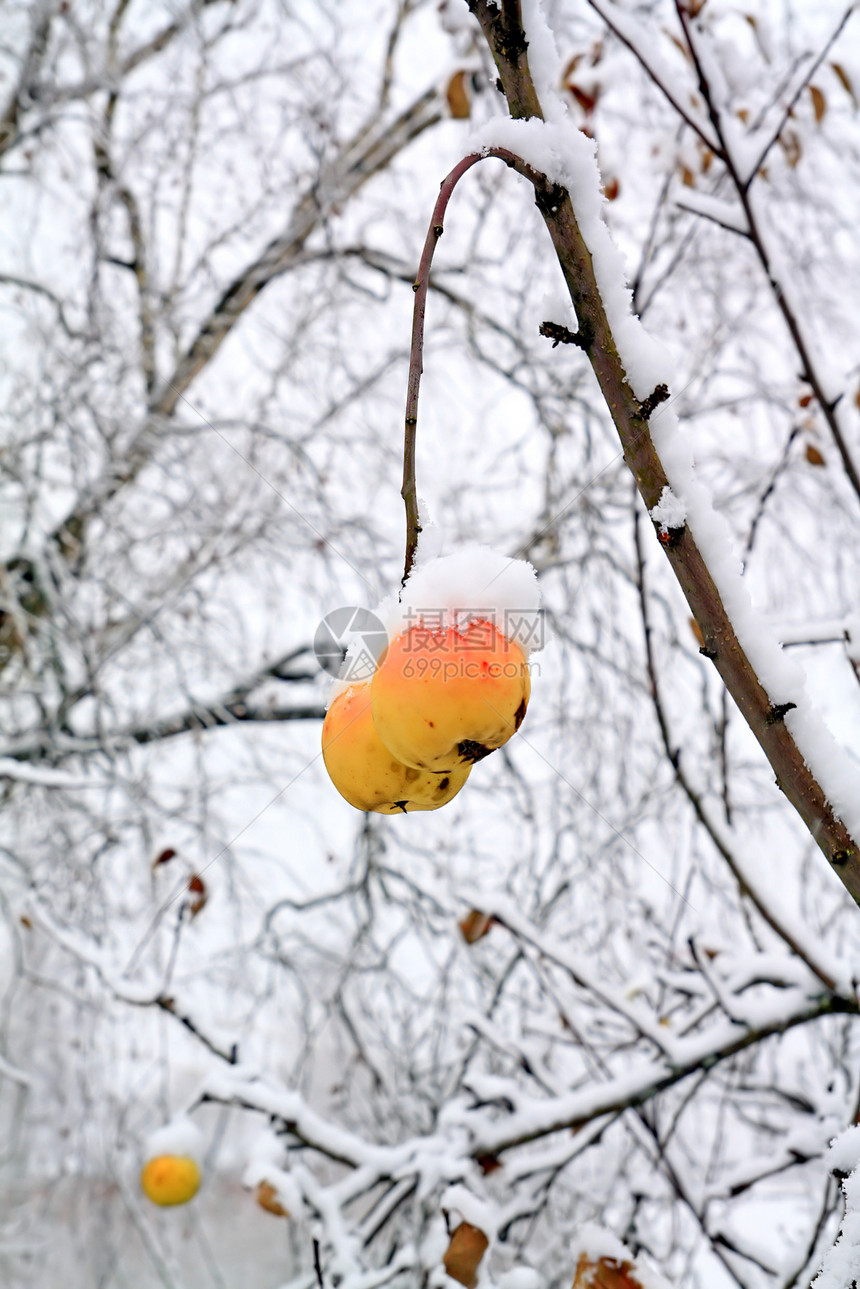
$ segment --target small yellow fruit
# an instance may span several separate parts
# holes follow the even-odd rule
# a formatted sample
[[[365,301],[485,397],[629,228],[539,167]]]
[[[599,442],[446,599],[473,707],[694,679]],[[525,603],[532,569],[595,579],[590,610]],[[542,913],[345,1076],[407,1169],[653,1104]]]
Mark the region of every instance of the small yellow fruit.
[[[160,1206],[171,1206],[186,1203],[197,1193],[201,1180],[200,1170],[196,1161],[186,1156],[162,1155],[149,1160],[141,1171],[141,1185],[144,1192],[151,1201]]]
[[[419,769],[450,773],[471,765],[504,744],[519,727],[525,715],[530,692],[530,673],[520,646],[506,639],[490,622],[479,620],[460,630],[452,628],[436,631],[417,625],[395,638],[384,654],[372,679],[372,714],[380,739],[400,761]]]
[[[433,773],[416,769],[397,760],[379,738],[373,720],[370,683],[366,682],[348,688],[337,695],[326,714],[322,734],[322,747],[325,764],[334,785],[343,797],[357,809],[387,814],[436,809],[446,804],[460,791],[470,773],[471,764],[454,772]]]

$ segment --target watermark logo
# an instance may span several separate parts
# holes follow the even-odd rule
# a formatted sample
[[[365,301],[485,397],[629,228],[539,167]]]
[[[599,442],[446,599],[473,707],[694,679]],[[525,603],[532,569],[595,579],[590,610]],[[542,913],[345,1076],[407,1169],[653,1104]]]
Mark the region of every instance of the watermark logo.
[[[544,646],[544,616],[542,611],[529,609],[447,609],[410,607],[404,610],[402,631],[411,632],[404,644],[403,653],[421,655],[416,661],[407,663],[403,674],[440,674],[444,680],[456,676],[477,676],[480,670],[467,656],[494,650],[498,635],[519,645],[528,654]],[[328,613],[317,627],[313,644],[315,655],[322,669],[348,683],[360,683],[371,679],[389,642],[388,634],[381,619],[369,609],[355,606],[344,606]],[[519,663],[498,664],[498,677],[519,674]],[[465,656],[452,660],[448,633],[453,629],[458,637],[457,651]],[[444,672],[440,671],[441,663],[426,657],[435,653],[445,655]]]
[[[333,676],[352,683],[366,681],[372,677],[381,656],[389,642],[387,631],[378,616],[368,609],[355,606],[343,606],[327,614],[317,626],[313,644],[314,652],[321,668]],[[347,649],[351,653],[344,669]]]

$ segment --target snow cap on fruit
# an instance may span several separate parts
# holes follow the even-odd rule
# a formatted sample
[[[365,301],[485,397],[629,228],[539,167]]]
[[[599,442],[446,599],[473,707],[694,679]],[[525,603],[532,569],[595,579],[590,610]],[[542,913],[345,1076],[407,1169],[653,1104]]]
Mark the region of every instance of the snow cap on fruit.
[[[193,1159],[199,1166],[202,1162],[204,1147],[204,1138],[199,1128],[187,1116],[180,1116],[150,1134],[145,1140],[142,1158],[144,1163],[161,1156],[175,1156]]]
[[[516,559],[472,542],[451,554],[424,559],[420,543],[415,564],[399,596],[390,598],[377,611],[392,639],[413,626],[423,625],[432,630],[463,629],[473,622],[484,621],[491,623],[507,640],[517,644],[526,657],[542,647],[542,620],[540,610],[540,590],[535,569],[526,560]]]

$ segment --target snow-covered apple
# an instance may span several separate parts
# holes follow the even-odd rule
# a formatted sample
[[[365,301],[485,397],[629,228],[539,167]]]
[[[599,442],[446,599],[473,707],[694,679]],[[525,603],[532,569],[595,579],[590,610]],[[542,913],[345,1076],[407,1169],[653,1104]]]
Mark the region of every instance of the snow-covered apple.
[[[517,731],[525,715],[530,693],[530,673],[523,651],[487,620],[479,619],[463,625],[436,630],[422,623],[400,633],[386,650],[373,677],[371,686],[373,718],[379,737],[397,760],[416,769],[445,775],[462,771],[504,744]]]
[[[470,763],[449,773],[433,773],[405,764],[394,756],[380,738],[375,726],[372,711],[370,682],[363,682],[342,690],[331,703],[324,721],[322,735],[323,758],[330,778],[341,795],[357,809],[387,814],[437,809],[451,800],[464,785],[471,769]]]

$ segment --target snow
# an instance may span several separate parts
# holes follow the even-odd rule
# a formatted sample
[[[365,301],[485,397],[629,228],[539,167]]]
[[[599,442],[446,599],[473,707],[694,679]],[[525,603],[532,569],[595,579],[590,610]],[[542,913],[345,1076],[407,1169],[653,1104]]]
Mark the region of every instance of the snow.
[[[632,1265],[634,1269],[633,1274],[643,1289],[671,1289],[669,1282],[660,1274],[637,1261],[623,1243],[610,1232],[594,1224],[589,1223],[581,1227],[578,1231],[571,1250],[571,1257],[573,1265],[583,1256],[592,1262],[597,1262],[602,1258]]]
[[[103,786],[97,779],[90,780],[47,767],[33,766],[9,757],[0,757],[0,778],[48,788],[61,788],[77,790]]]
[[[748,223],[742,209],[736,202],[718,198],[712,195],[689,189],[676,199],[676,203],[680,208],[708,219],[730,231],[742,234],[748,234]]]
[[[626,283],[626,268],[622,255],[611,238],[603,216],[605,201],[601,191],[595,143],[576,128],[570,116],[549,121],[501,119],[488,122],[472,136],[472,146],[484,152],[499,146],[515,153],[530,165],[569,191],[581,234],[591,254],[597,283],[629,384],[639,399],[644,399],[660,384],[670,382],[666,355],[633,315],[631,290]],[[566,114],[566,109],[556,94],[556,99]]]
[[[202,1161],[204,1146],[203,1132],[186,1116],[179,1116],[169,1123],[154,1131],[146,1139],[143,1149],[143,1163],[163,1155],[172,1155],[190,1158],[200,1165]]]
[[[691,449],[680,433],[676,414],[669,405],[659,407],[650,419],[651,433],[680,512],[681,508],[716,585],[740,642],[772,704],[794,703],[785,721],[805,761],[849,831],[860,839],[860,775],[808,700],[804,670],[796,660],[785,658],[771,624],[753,608],[727,521],[715,512],[706,488],[696,480]],[[530,52],[534,51],[533,70],[547,120],[492,120],[477,132],[474,142],[478,148],[506,147],[568,190],[583,237],[592,257],[597,283],[629,384],[641,400],[661,384],[672,385],[669,357],[634,316],[622,258],[606,227],[594,142],[575,127],[555,87],[558,83],[558,58],[552,59],[553,39],[544,19],[540,0],[530,0],[524,9]]]
[[[847,640],[849,656],[851,639],[860,641],[860,622],[855,615],[846,619],[839,618],[827,619],[822,621],[780,624],[777,629],[778,638],[783,645],[836,642]]]
[[[23,1087],[30,1087],[33,1081],[30,1076],[7,1061],[0,1054],[0,1078],[6,1078],[17,1083]]]
[[[418,557],[397,602],[390,601],[378,611],[392,637],[422,621],[435,628],[463,628],[475,620],[489,620],[508,639],[516,642],[527,656],[540,647],[540,592],[535,569],[525,560],[515,559],[475,543],[465,545],[452,554],[424,560],[419,542]]]
[[[838,1135],[830,1144],[826,1158],[827,1164],[831,1171],[838,1171],[844,1173],[849,1173],[855,1170],[860,1162],[860,1125],[851,1125]]]
[[[423,625],[432,630],[464,629],[474,621],[489,621],[507,639],[517,644],[527,658],[543,647],[543,621],[540,609],[541,595],[535,568],[527,561],[513,558],[476,543],[464,544],[451,554],[436,554],[444,548],[445,538],[432,524],[422,532],[412,570],[401,592],[388,595],[373,611],[391,640],[411,627]],[[379,643],[355,634],[347,646],[341,677],[333,682],[328,695],[327,707],[345,690],[370,679],[348,680],[356,663],[363,659],[367,645]]]
[[[498,1289],[542,1289],[543,1280],[539,1273],[530,1267],[516,1267],[501,1275],[498,1279]]]
[[[845,1212],[836,1243],[826,1256],[820,1272],[812,1282],[810,1289],[844,1289],[854,1281],[860,1272],[860,1172],[857,1167],[860,1162],[860,1127],[855,1125],[847,1129],[834,1140],[828,1153],[827,1162],[831,1168],[842,1173],[849,1172],[842,1184],[845,1200]]]
[[[714,151],[718,149],[711,124],[706,117],[700,114],[692,97],[694,86],[692,77],[687,75],[687,86],[679,85],[679,66],[684,68],[682,74],[687,74],[687,65],[677,60],[674,65],[665,58],[657,43],[652,37],[654,26],[640,22],[629,12],[623,10],[611,0],[589,0],[591,6],[632,50],[656,82],[663,86],[672,102],[682,105],[687,118],[694,122],[700,135],[707,140]]]
[[[854,613],[845,621],[844,630],[847,642],[847,650],[849,658],[856,662],[860,662],[860,613]]]
[[[654,523],[658,524],[662,532],[682,527],[686,519],[686,508],[683,502],[672,491],[668,485],[663,488],[657,505],[651,509],[650,515]]]
[[[440,1201],[443,1211],[448,1211],[452,1227],[464,1221],[481,1231],[491,1240],[499,1224],[498,1215],[495,1206],[481,1199],[463,1184],[455,1184],[444,1192]]]

